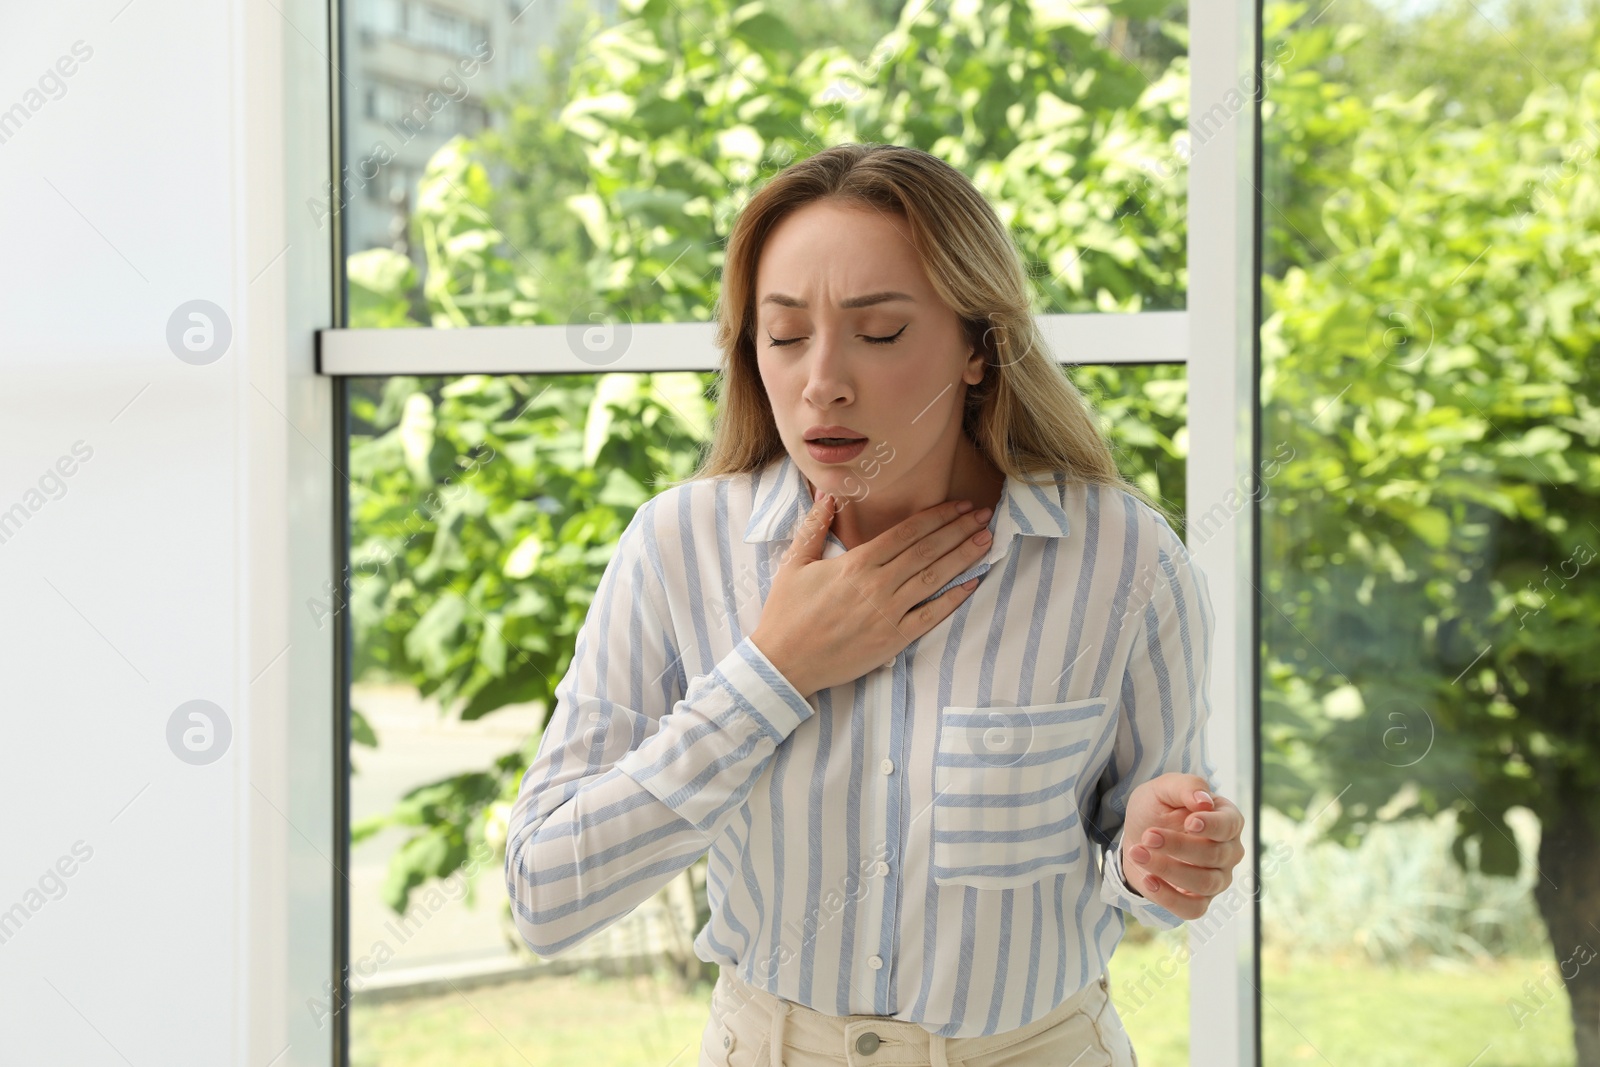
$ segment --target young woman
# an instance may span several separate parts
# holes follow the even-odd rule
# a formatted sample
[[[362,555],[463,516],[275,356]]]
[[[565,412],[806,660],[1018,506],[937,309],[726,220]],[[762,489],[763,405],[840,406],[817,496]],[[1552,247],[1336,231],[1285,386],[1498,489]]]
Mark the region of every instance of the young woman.
[[[1034,324],[1025,269],[1003,224],[966,176],[934,156],[906,147],[849,144],[822,151],[772,177],[741,212],[728,243],[716,334],[724,356],[715,438],[700,471],[639,508],[604,574],[511,817],[505,872],[517,927],[535,953],[554,956],[616,921],[709,849],[709,921],[693,942],[700,958],[722,966],[701,1048],[701,1064],[1136,1064],[1104,971],[1130,916],[1159,929],[1202,915],[1242,855],[1240,809],[1214,792],[1204,733],[1213,620],[1205,580],[1159,508],[1121,477],[1082,397],[1048,354]]]

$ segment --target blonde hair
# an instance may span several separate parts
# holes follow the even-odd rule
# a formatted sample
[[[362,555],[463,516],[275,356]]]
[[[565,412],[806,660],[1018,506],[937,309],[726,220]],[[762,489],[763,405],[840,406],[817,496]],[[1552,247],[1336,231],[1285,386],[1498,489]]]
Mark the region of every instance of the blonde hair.
[[[906,223],[923,268],[938,296],[959,316],[968,342],[985,356],[984,377],[967,391],[962,426],[969,439],[1003,474],[1031,481],[1030,475],[1065,473],[1068,482],[1120,487],[1167,518],[1165,509],[1122,475],[1085,399],[1050,353],[1035,321],[1025,267],[1016,245],[989,203],[965,175],[939,157],[915,148],[875,143],[845,143],[786,166],[761,187],[740,212],[729,236],[716,312],[715,340],[723,355],[710,445],[689,481],[762,469],[785,452],[759,372],[754,337],[757,265],[766,240],[781,221],[805,204],[825,200],[891,213]]]

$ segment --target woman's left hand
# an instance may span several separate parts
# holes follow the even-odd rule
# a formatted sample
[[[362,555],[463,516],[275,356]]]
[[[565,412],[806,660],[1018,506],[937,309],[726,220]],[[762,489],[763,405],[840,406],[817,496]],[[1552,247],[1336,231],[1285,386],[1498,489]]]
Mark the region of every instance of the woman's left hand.
[[[1201,776],[1172,771],[1140,784],[1129,797],[1122,840],[1122,870],[1127,887],[1185,920],[1204,916],[1212,898],[1231,885],[1233,869],[1246,853],[1240,839],[1245,822],[1241,811],[1229,799],[1209,791],[1209,783]]]

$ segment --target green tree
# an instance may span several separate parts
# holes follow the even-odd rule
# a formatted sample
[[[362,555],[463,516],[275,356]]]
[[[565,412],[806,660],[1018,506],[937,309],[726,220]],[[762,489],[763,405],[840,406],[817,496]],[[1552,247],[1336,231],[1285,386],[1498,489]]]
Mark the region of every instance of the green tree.
[[[379,396],[357,394],[351,405],[357,425],[351,452],[352,584],[350,603],[357,640],[356,675],[404,678],[468,721],[518,701],[553,702],[554,683],[565,673],[601,571],[633,511],[668,481],[684,477],[709,429],[709,408],[700,374],[608,375],[604,376],[471,376],[449,379],[386,378]],[[405,910],[411,890],[428,878],[445,877],[460,867],[485,832],[485,817],[494,802],[512,797],[538,742],[534,737],[487,769],[426,784],[407,795],[397,809],[354,826],[353,840],[360,841],[388,824],[417,827],[392,860],[383,897],[397,913]]]
[[[1005,214],[1033,271],[1041,312],[1182,307],[1185,280],[1181,138],[1187,79],[1180,29],[1149,1],[1085,5],[1039,0],[1028,3],[912,3],[865,56],[835,44],[811,49],[773,9],[729,0],[626,0],[623,20],[607,27],[596,18],[580,32],[566,85],[537,87],[528,101],[507,104],[505,128],[445,147],[428,169],[415,218],[428,259],[428,301],[436,325],[574,322],[598,312],[627,321],[705,321],[715,301],[722,246],[735,214],[756,186],[789,162],[845,141],[876,140],[925,147],[967,171]],[[1149,174],[1159,168],[1168,177],[1151,193]]]
[[[1580,1067],[1600,1065],[1600,968],[1580,965],[1595,942],[1589,907],[1600,897],[1600,722],[1590,713],[1600,693],[1600,592],[1592,565],[1600,551],[1600,407],[1600,322],[1594,307],[1600,268],[1600,186],[1591,163],[1600,140],[1600,74],[1587,73],[1575,92],[1542,85],[1507,119],[1460,113],[1439,88],[1363,101],[1337,82],[1315,86],[1318,108],[1303,107],[1313,79],[1304,73],[1275,103],[1273,135],[1302,146],[1306,120],[1337,134],[1291,162],[1347,158],[1347,177],[1319,200],[1317,251],[1284,250],[1282,275],[1264,280],[1270,314],[1263,326],[1265,442],[1289,456],[1267,486],[1263,537],[1272,561],[1264,574],[1263,648],[1297,655],[1268,662],[1264,713],[1275,766],[1267,802],[1297,815],[1313,785],[1345,793],[1334,836],[1351,842],[1400,794],[1400,810],[1461,813],[1456,858],[1490,873],[1514,874],[1519,859],[1504,813],[1515,804],[1532,809],[1543,825],[1535,895],[1570,994]],[[1324,27],[1321,43],[1357,35]],[[1303,42],[1303,56],[1329,55]]]

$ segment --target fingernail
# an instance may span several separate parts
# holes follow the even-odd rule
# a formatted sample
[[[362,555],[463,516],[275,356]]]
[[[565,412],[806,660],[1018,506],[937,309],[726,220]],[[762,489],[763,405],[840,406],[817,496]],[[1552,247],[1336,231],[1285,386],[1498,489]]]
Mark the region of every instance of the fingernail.
[[[963,514],[971,510],[973,506],[970,501],[963,500],[957,503],[957,512]]]
[[[1147,847],[1154,848],[1160,848],[1164,843],[1164,839],[1159,831],[1153,829],[1148,831],[1143,842]]]
[[[1129,849],[1129,856],[1137,862],[1144,863],[1150,859],[1150,855],[1148,851],[1141,846],[1136,845]]]
[[[1154,892],[1158,890],[1159,884],[1158,880],[1153,877],[1146,879],[1145,886],[1145,890],[1148,892]]]
[[[1203,790],[1197,790],[1193,795],[1198,803],[1214,803],[1210,794]]]
[[[979,521],[987,521],[993,513],[992,508],[984,508],[976,514],[975,518]]]
[[[1192,817],[1185,824],[1187,830],[1191,832],[1200,832],[1204,827],[1204,822],[1198,817]]]

